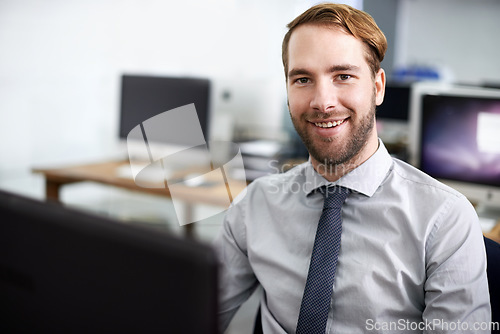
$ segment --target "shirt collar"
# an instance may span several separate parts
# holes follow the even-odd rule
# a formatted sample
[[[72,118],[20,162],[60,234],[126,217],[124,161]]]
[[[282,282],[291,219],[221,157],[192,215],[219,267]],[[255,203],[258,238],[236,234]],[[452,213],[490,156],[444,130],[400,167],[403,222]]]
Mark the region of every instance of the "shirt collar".
[[[310,158],[305,168],[305,173],[306,181],[304,188],[307,195],[324,185],[330,186],[339,185],[370,197],[374,194],[385,178],[391,167],[393,162],[391,157],[381,140],[379,138],[379,146],[376,152],[365,162],[335,182],[331,182],[327,180],[317,172],[312,165]]]

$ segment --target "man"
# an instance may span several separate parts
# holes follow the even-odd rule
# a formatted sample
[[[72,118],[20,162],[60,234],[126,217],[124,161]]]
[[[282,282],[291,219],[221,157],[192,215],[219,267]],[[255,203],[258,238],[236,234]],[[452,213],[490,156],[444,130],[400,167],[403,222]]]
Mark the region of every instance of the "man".
[[[221,261],[220,321],[224,329],[238,308],[260,284],[264,293],[261,303],[263,333],[294,333],[299,326],[305,292],[316,235],[324,201],[321,189],[325,186],[340,186],[350,192],[341,209],[341,240],[324,328],[321,332],[336,333],[453,331],[479,333],[478,323],[491,321],[483,239],[475,210],[462,195],[406,164],[391,158],[377,135],[375,124],[375,107],[383,102],[385,86],[385,74],[380,65],[387,47],[385,37],[369,15],[345,5],[323,4],[311,8],[290,23],[283,44],[283,56],[290,114],[295,127],[309,151],[310,160],[286,173],[264,177],[251,183],[244,197],[237,199],[226,215],[221,233],[216,242]]]

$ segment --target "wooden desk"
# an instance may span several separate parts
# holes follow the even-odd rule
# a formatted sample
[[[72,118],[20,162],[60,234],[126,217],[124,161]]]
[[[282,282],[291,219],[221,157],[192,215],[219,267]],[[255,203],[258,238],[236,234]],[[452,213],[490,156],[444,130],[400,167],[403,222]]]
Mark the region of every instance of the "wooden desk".
[[[500,243],[500,219],[490,232],[483,234],[487,237],[499,243]]]
[[[168,187],[162,188],[145,188],[137,186],[132,178],[120,177],[117,172],[119,168],[126,164],[129,165],[129,161],[111,161],[107,162],[72,166],[60,168],[40,169],[34,169],[33,172],[43,174],[45,181],[47,200],[60,201],[60,191],[62,186],[73,183],[90,181],[140,192],[172,198]],[[176,199],[185,201],[186,206],[185,213],[190,218],[192,214],[192,205],[197,204],[204,204],[218,206],[226,206],[228,199],[227,187],[220,185],[209,186],[192,187],[184,186],[181,190],[176,192]],[[236,192],[232,182],[232,192],[240,193],[246,186],[246,182],[240,181],[236,181]],[[193,224],[189,224],[185,225],[188,236],[192,234]],[[183,171],[185,176],[190,171]]]

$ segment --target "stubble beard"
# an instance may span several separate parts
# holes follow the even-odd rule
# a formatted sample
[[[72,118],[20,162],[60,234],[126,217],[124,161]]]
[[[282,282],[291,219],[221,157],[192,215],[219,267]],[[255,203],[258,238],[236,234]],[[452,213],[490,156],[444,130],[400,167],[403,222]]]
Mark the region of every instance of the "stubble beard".
[[[345,146],[339,149],[331,149],[327,150],[321,149],[321,145],[316,145],[315,140],[307,133],[306,126],[301,127],[301,124],[306,124],[305,115],[299,120],[291,117],[295,128],[305,145],[311,157],[319,163],[318,167],[327,171],[338,171],[340,168],[347,171],[357,166],[356,158],[360,152],[367,143],[375,125],[375,112],[376,106],[374,93],[369,111],[360,121],[356,126],[350,136]],[[334,137],[320,139],[324,142],[331,142],[336,141]],[[352,115],[354,110],[349,110]],[[329,115],[324,116],[329,118]]]

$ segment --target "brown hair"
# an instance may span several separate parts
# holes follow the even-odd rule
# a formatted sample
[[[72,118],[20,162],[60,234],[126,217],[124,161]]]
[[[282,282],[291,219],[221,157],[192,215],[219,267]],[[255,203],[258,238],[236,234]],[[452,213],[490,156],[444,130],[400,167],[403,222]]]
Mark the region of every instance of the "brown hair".
[[[304,24],[313,24],[325,26],[334,26],[338,27],[347,33],[362,41],[367,47],[367,51],[365,56],[374,76],[380,70],[380,64],[384,57],[387,47],[387,41],[385,36],[370,15],[363,11],[355,9],[350,6],[343,4],[324,3],[312,7],[300,15],[287,25],[288,31],[284,37],[282,45],[282,59],[284,67],[286,80],[288,77],[288,46],[291,35],[298,26]]]

